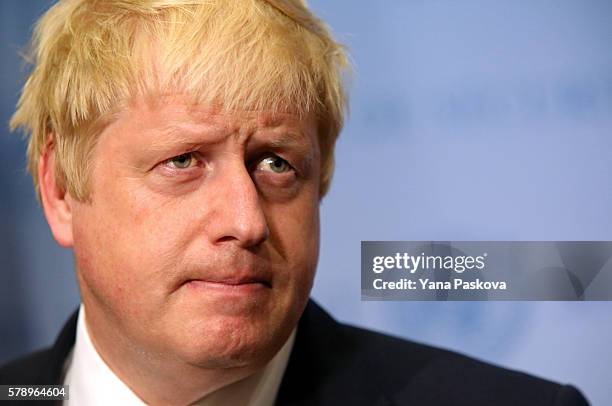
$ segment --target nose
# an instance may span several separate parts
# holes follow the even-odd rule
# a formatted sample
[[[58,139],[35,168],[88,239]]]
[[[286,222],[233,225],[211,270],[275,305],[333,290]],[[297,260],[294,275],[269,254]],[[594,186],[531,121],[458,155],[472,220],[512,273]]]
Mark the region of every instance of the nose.
[[[268,238],[269,232],[267,220],[262,206],[257,188],[246,167],[238,162],[227,166],[216,174],[214,184],[209,185],[214,198],[215,209],[209,225],[209,235],[213,243],[232,242],[244,248],[252,247],[260,244]]]

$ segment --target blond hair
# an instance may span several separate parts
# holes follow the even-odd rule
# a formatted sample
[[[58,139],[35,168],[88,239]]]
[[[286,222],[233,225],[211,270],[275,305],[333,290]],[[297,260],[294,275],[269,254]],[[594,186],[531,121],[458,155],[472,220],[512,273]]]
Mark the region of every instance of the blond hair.
[[[220,105],[223,109],[290,111],[301,115],[313,113],[317,116],[322,163],[321,174],[321,197],[328,190],[333,170],[333,148],[343,124],[346,100],[342,76],[348,65],[344,48],[333,39],[327,27],[310,12],[300,0],[62,0],[49,9],[36,24],[32,40],[31,59],[33,69],[26,82],[10,124],[12,129],[21,128],[29,135],[28,166],[39,194],[37,169],[40,156],[52,136],[56,157],[56,177],[60,186],[78,200],[89,200],[88,177],[90,159],[97,135],[120,106],[134,96],[177,92],[191,94],[199,103]]]

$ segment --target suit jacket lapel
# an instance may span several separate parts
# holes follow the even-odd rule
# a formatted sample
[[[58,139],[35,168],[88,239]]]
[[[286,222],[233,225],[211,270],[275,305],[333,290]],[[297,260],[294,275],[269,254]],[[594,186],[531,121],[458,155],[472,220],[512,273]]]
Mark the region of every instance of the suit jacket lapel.
[[[78,313],[78,308],[72,314],[63,327],[54,344],[46,355],[39,371],[37,371],[36,384],[48,384],[58,385],[62,384],[62,378],[64,365],[67,358],[74,345],[76,336],[76,329]]]
[[[354,347],[354,341],[348,337],[343,325],[337,322],[313,301],[309,301],[298,325],[296,339],[277,397],[276,406],[293,406],[301,405],[316,406],[346,404],[348,399],[352,399],[349,404],[358,405],[390,406],[396,404],[385,394],[380,392],[380,388],[368,379],[359,379],[368,374],[367,365],[362,365],[358,362],[351,362],[352,367],[349,367],[347,361],[354,361],[359,355],[359,350]],[[363,399],[361,394],[368,394]]]
[[[338,324],[322,309],[310,299],[298,324],[296,339],[279,391],[276,402],[276,406],[303,405],[316,406],[322,402],[329,403],[330,397],[330,388],[325,388],[326,377],[332,369],[333,363],[333,342],[338,332]]]

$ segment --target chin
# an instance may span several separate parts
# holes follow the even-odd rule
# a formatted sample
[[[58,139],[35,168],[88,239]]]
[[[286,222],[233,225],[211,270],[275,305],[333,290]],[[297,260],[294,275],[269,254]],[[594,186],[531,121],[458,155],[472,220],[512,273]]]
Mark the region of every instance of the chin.
[[[191,364],[204,368],[235,368],[262,365],[269,361],[282,346],[290,331],[286,332],[277,324],[256,319],[236,317],[216,317],[215,320],[204,321],[186,329],[182,329],[180,334],[174,335],[173,346],[182,359]]]

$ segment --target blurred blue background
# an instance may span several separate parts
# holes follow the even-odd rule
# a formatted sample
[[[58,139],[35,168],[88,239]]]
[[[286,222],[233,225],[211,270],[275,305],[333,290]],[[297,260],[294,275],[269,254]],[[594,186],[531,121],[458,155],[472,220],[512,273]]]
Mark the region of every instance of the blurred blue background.
[[[337,146],[337,169],[330,194],[323,200],[321,255],[313,296],[339,319],[401,336],[438,345],[551,379],[577,384],[595,405],[607,405],[612,397],[612,302],[485,302],[481,303],[391,302],[360,302],[360,240],[612,240],[612,153],[612,2],[605,0],[484,0],[338,1],[310,0],[309,5],[331,26],[338,39],[349,47],[355,68],[351,89],[351,113]],[[1,100],[0,177],[2,227],[0,237],[0,362],[52,342],[62,323],[79,301],[70,252],[59,248],[52,239],[25,171],[25,142],[7,130],[25,72],[18,54],[28,40],[32,24],[52,1],[0,1]]]

